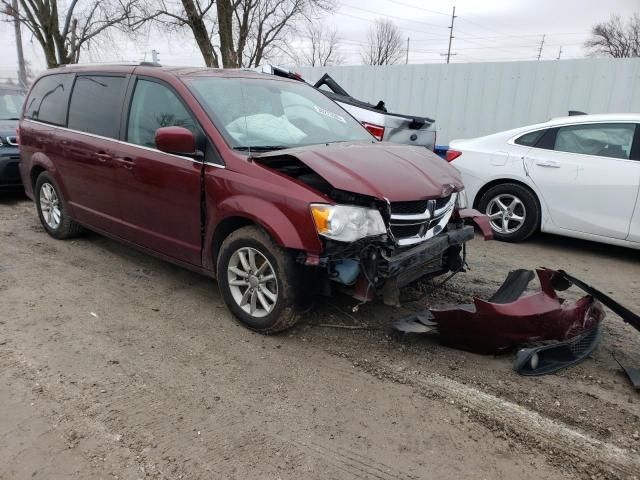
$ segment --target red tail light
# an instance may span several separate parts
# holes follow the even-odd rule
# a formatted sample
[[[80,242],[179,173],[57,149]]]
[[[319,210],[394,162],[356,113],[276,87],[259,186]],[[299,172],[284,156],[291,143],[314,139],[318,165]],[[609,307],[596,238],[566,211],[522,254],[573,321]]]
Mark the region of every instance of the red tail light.
[[[462,152],[455,150],[448,149],[446,155],[446,160],[447,162],[451,162],[457,158],[462,155]]]
[[[385,128],[382,126],[377,125],[364,122],[362,122],[362,124],[377,140],[381,141],[383,140]]]

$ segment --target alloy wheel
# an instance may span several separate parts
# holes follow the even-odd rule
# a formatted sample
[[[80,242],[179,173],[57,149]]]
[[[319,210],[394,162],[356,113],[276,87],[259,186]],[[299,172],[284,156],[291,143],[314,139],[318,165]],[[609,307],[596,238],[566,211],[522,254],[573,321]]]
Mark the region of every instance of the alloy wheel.
[[[230,291],[234,300],[240,308],[253,317],[265,317],[274,309],[278,299],[278,283],[273,267],[267,258],[255,248],[243,247],[235,251],[230,258],[227,269],[227,278]]]
[[[60,201],[55,189],[50,183],[43,183],[40,189],[39,202],[43,218],[48,227],[55,231],[59,227],[61,219]]]
[[[522,227],[526,218],[526,209],[522,201],[516,195],[503,193],[491,199],[487,205],[485,213],[489,217],[491,226],[494,231],[504,234],[512,234]]]

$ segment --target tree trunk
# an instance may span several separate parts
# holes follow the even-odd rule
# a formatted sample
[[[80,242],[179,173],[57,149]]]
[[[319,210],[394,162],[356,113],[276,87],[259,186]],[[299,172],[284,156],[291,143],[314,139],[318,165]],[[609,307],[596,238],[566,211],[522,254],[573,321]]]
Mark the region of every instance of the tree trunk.
[[[200,50],[207,67],[219,68],[218,60],[213,46],[203,19],[198,12],[194,0],[182,0],[182,3],[195,40]]]
[[[234,49],[233,32],[233,15],[234,11],[230,0],[217,0],[217,10],[220,45],[223,67],[226,68],[235,68],[239,67],[238,59]]]

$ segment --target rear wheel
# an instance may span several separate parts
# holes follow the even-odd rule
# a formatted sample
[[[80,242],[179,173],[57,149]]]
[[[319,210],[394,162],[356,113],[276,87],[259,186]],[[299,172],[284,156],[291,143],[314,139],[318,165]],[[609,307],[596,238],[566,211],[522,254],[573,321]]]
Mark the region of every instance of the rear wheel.
[[[304,295],[301,279],[301,268],[290,254],[275,243],[263,230],[253,226],[247,226],[239,229],[230,234],[222,243],[218,257],[217,268],[217,278],[223,298],[228,308],[244,326],[262,333],[273,333],[285,330],[293,326],[299,319],[302,299]]]
[[[57,239],[64,239],[71,238],[79,234],[83,231],[82,227],[71,219],[68,213],[65,202],[57,185],[48,172],[42,172],[38,177],[36,181],[34,190],[37,209],[40,220],[47,233]]]
[[[484,193],[478,204],[478,209],[489,217],[490,223],[496,239],[509,242],[517,242],[525,240],[533,234],[538,228],[540,220],[540,209],[534,194],[526,187],[513,183],[506,183],[492,187]]]

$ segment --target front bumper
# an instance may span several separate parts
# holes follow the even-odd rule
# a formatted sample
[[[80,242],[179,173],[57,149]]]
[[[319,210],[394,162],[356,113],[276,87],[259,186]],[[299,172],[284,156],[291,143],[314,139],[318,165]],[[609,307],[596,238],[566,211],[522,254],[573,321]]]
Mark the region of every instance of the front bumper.
[[[348,294],[361,301],[370,301],[377,295],[384,295],[385,303],[396,304],[399,289],[424,277],[435,276],[454,270],[459,270],[463,264],[462,254],[463,244],[474,237],[474,230],[473,226],[449,224],[447,231],[417,245],[406,247],[393,246],[383,242],[359,244],[353,248],[355,255],[340,259],[330,255],[324,258],[322,263],[327,263],[330,278],[346,289]],[[356,281],[342,282],[340,265],[347,261],[358,273],[349,277]]]
[[[0,147],[0,188],[14,188],[21,187],[22,185],[19,168],[20,155],[17,147],[6,147]]]
[[[454,253],[458,254],[462,244],[474,238],[474,228],[470,226],[464,226],[452,229],[414,247],[394,252],[390,255],[383,255],[381,260],[378,264],[378,271],[383,278],[394,281],[396,287],[400,288],[430,273],[450,270],[445,253],[449,252],[453,248]]]

